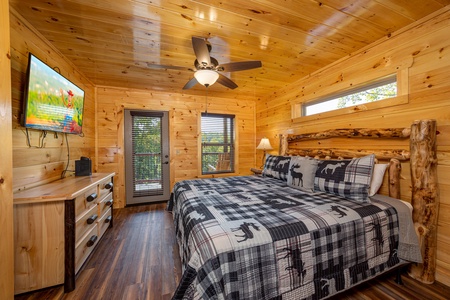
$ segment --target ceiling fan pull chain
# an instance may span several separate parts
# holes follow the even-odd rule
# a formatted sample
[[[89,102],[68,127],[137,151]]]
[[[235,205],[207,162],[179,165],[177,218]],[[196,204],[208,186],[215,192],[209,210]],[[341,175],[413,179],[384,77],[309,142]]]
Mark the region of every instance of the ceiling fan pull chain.
[[[208,97],[207,99],[208,95],[208,86],[206,86],[206,95],[205,99],[206,97],[205,110],[206,115],[208,112]]]

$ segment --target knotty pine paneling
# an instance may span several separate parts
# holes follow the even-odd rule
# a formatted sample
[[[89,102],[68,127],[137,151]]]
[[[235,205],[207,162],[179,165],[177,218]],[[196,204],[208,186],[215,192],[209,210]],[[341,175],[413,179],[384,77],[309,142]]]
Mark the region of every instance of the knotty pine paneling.
[[[450,29],[450,6],[433,18],[417,22],[409,30],[401,31],[368,46],[362,51],[355,53],[292,84],[265,99],[258,100],[256,104],[257,139],[266,136],[270,138],[273,146],[278,148],[277,137],[291,129],[295,133],[314,132],[333,128],[360,127],[380,128],[385,127],[408,127],[415,119],[436,119],[439,133],[437,138],[438,150],[438,177],[440,189],[440,208],[438,224],[438,240],[436,280],[450,286],[450,257],[447,250],[450,246],[450,242],[447,234],[450,217],[450,146],[450,79],[448,70],[450,69],[450,41],[447,36]],[[318,117],[308,121],[291,121],[291,104],[299,103],[342,90],[354,84],[382,75],[388,75],[398,67],[408,69],[408,103],[394,106],[329,117]],[[320,146],[338,148],[370,148],[372,141],[367,142],[367,145],[351,140],[336,139],[320,142]],[[409,164],[403,164],[401,196],[403,200],[410,201]],[[387,149],[403,144],[403,142],[384,142]],[[387,188],[385,183],[380,191],[387,194]],[[384,63],[371,66],[371,63],[378,61]],[[319,142],[304,142],[310,145]],[[380,149],[378,144],[374,148]]]
[[[14,243],[13,220],[13,190],[12,153],[13,148],[11,132],[12,128],[12,117],[11,108],[12,104],[11,97],[11,79],[10,72],[11,66],[9,16],[9,2],[6,0],[0,0],[0,72],[2,75],[0,77],[0,139],[1,143],[0,160],[0,233],[1,240],[0,245],[0,299],[13,299],[14,293]]]
[[[178,92],[192,74],[187,68],[191,67],[194,59],[191,44],[191,36],[207,36],[213,46],[211,53],[219,62],[238,61],[253,59],[262,60],[264,67],[232,74],[240,89],[228,90],[212,87],[211,92],[217,97],[244,99],[264,97],[297,80],[383,37],[391,36],[394,32],[427,15],[432,14],[450,4],[449,0],[398,1],[394,0],[372,1],[353,1],[337,0],[320,2],[307,0],[270,1],[266,0],[252,1],[239,0],[229,1],[185,1],[181,4],[170,0],[150,1],[109,0],[97,1],[83,0],[59,1],[53,5],[41,0],[10,0],[10,4],[28,20],[67,57],[80,66],[80,70],[98,86],[110,86]],[[203,89],[198,85],[184,93],[202,95]],[[178,66],[175,71],[164,68],[168,66]]]
[[[36,148],[39,144],[39,139],[42,134],[42,131],[29,130],[30,143],[33,147],[28,147],[25,129],[20,124],[20,119],[23,112],[22,105],[23,90],[26,83],[26,73],[28,62],[28,53],[31,52],[51,66],[57,66],[60,70],[61,74],[85,90],[85,99],[83,129],[83,136],[73,135],[67,135],[70,149],[69,165],[68,170],[74,170],[74,161],[81,156],[91,157],[95,161],[95,90],[93,85],[57,50],[34,28],[23,18],[11,8],[10,13],[11,49],[12,103],[13,179],[13,190],[15,191],[39,185],[59,179],[67,164],[68,156],[66,141],[63,134],[48,133],[45,139],[43,148]],[[73,176],[73,172],[67,172],[66,176]]]
[[[169,128],[171,156],[170,160],[171,186],[179,180],[203,177],[199,168],[199,119],[205,110],[206,102],[205,96],[196,96],[183,94],[108,87],[97,87],[97,94],[98,108],[97,112],[98,150],[98,165],[96,169],[100,172],[106,171],[116,173],[115,182],[115,207],[125,207],[124,148],[123,115],[124,109],[169,111]],[[219,113],[234,114],[236,118],[236,169],[234,175],[250,175],[250,170],[255,164],[255,154],[256,143],[254,138],[255,132],[255,102],[248,100],[239,100],[215,97],[208,97],[207,101],[208,113]],[[232,174],[224,174],[220,176],[228,176]]]

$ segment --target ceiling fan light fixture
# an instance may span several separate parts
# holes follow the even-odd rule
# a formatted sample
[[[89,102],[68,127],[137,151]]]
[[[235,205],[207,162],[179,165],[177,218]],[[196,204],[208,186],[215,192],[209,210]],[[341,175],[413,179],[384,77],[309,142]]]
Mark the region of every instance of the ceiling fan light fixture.
[[[207,69],[203,69],[201,70],[197,70],[194,74],[194,76],[199,83],[207,87],[215,83],[219,77],[219,74],[215,71]]]

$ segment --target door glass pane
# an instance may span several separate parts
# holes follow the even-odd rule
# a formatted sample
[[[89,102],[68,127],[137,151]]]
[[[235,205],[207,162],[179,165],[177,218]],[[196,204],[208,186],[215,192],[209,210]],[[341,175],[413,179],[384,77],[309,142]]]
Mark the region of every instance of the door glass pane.
[[[134,188],[133,193],[133,197],[138,197],[162,194],[163,190],[162,161],[162,151],[161,136],[162,132],[161,123],[162,118],[160,117],[134,115],[132,118],[132,131],[133,165],[133,184]]]

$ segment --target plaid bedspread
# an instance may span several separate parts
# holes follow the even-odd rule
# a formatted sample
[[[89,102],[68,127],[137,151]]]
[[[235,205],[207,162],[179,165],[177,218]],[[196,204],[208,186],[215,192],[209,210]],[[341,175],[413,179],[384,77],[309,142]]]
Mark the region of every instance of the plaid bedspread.
[[[374,200],[369,204],[356,203],[327,193],[307,193],[287,187],[285,182],[277,179],[252,176],[241,176],[214,179],[181,181],[175,184],[172,197],[168,204],[168,210],[172,210],[184,273],[173,299],[320,299],[349,288],[357,283],[375,276],[401,262],[397,256],[399,225],[395,208],[385,202]]]

